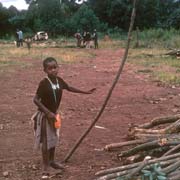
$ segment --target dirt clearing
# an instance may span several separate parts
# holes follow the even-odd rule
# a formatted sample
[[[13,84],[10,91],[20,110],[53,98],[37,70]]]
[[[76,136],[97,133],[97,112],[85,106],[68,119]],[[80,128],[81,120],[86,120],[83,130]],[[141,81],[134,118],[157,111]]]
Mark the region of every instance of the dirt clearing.
[[[93,129],[77,150],[66,164],[66,168],[60,177],[53,179],[76,180],[91,180],[95,178],[94,175],[98,170],[121,164],[117,159],[116,153],[109,153],[101,150],[106,144],[119,142],[125,137],[129,123],[140,123],[148,121],[154,117],[165,115],[177,114],[180,106],[180,95],[179,88],[173,87],[159,86],[159,83],[151,81],[147,75],[137,72],[139,67],[128,63],[126,64],[122,75],[102,116],[96,126],[104,127],[103,129],[95,127]],[[30,122],[30,118],[36,110],[36,106],[33,104],[32,100],[39,82],[44,76],[42,69],[42,61],[29,58],[19,58],[17,59],[12,57],[10,61],[18,61],[18,64],[24,64],[29,63],[30,65],[26,67],[17,66],[10,70],[1,71],[0,84],[1,84],[0,103],[0,175],[0,179],[21,180],[38,180],[41,176],[41,153],[33,151],[33,131]],[[61,132],[61,141],[57,148],[56,159],[61,162],[75,142],[90,124],[100,108],[116,74],[123,53],[123,49],[108,49],[90,50],[84,49],[80,51],[91,51],[94,55],[91,57],[85,57],[78,61],[73,63],[61,63],[60,68],[59,75],[70,84],[85,90],[96,87],[97,89],[92,95],[86,95],[74,94],[64,91],[63,97],[60,109],[63,116],[63,122]],[[51,51],[51,49],[45,48],[45,52]]]

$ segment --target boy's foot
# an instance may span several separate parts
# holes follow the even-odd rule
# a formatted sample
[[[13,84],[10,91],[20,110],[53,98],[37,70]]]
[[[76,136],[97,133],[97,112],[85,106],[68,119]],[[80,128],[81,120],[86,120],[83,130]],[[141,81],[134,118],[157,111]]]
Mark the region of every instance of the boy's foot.
[[[59,163],[51,162],[50,165],[52,168],[57,169],[64,169],[64,166],[63,165]]]
[[[45,172],[43,172],[42,175],[41,179],[49,179],[49,173]]]

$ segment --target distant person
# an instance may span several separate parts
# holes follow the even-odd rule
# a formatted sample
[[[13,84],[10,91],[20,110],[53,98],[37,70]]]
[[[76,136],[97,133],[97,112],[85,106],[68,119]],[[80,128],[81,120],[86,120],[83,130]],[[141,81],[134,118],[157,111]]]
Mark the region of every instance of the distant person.
[[[86,41],[86,48],[88,48],[89,50],[90,46],[91,36],[90,32],[87,32],[86,35],[85,39]]]
[[[74,35],[77,41],[77,47],[81,47],[81,44],[82,38],[81,34],[78,29],[77,33],[74,34],[76,35]]]
[[[19,46],[23,46],[23,33],[20,29],[18,32],[19,45]]]
[[[94,41],[94,48],[97,49],[98,47],[98,35],[96,29],[94,29],[93,36],[92,37]]]
[[[24,41],[26,44],[29,51],[30,52],[32,41],[33,40],[29,37],[26,37]]]
[[[19,30],[17,28],[15,36],[16,38],[16,46],[19,47],[19,33],[18,35]]]
[[[88,91],[83,91],[73,87],[67,84],[62,78],[58,76],[58,72],[59,68],[56,60],[52,57],[48,57],[43,61],[43,65],[44,71],[47,75],[45,78],[40,81],[36,94],[34,98],[34,102],[37,106],[38,107],[38,111],[33,117],[34,122],[35,138],[35,144],[37,148],[41,143],[42,147],[43,171],[42,178],[45,178],[44,179],[49,177],[49,172],[48,170],[49,166],[55,169],[62,169],[64,165],[60,164],[59,164],[54,161],[55,152],[55,148],[57,144],[59,138],[60,122],[58,114],[58,109],[61,101],[63,90],[65,90],[76,93],[89,94],[94,93],[92,92],[96,89],[92,89]],[[56,125],[59,120],[59,126]]]
[[[87,32],[85,30],[83,33],[83,46],[87,45],[86,44],[86,36]]]
[[[98,47],[98,35],[96,29],[94,29],[93,36],[92,37],[94,41],[94,48],[97,49]]]

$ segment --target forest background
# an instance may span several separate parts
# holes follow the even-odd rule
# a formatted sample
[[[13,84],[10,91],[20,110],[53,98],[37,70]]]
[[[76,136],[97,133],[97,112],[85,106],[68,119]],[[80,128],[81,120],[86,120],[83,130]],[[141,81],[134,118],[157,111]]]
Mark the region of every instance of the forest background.
[[[72,36],[78,29],[80,32],[87,31],[91,32],[95,29],[103,34],[126,34],[129,25],[132,6],[132,0],[88,0],[84,1],[80,4],[73,0],[24,0],[29,4],[29,8],[26,10],[19,10],[13,6],[6,8],[0,2],[0,39],[10,39],[15,36],[16,28],[20,29],[27,35],[32,35],[38,31],[46,31],[51,38],[56,38],[59,36]],[[134,28],[138,27],[142,32],[150,29],[158,29],[158,35],[161,35],[163,30],[179,33],[180,25],[180,0],[139,0],[137,7],[137,14]]]

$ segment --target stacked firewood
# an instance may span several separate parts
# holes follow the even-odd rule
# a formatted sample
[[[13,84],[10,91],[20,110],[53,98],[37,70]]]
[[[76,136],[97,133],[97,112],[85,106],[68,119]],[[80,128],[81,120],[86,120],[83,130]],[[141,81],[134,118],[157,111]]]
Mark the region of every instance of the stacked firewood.
[[[170,52],[164,54],[170,56],[174,56],[178,58],[180,58],[180,50],[178,49],[173,49],[175,50],[171,50]]]
[[[139,125],[135,125],[131,124],[128,131],[128,141],[106,145],[104,149],[108,151],[118,151],[118,157],[125,165],[105,170],[100,171],[96,173],[97,180],[109,180],[113,179],[122,180],[168,180],[180,180],[180,114],[177,115],[165,117],[156,118],[147,123]]]

